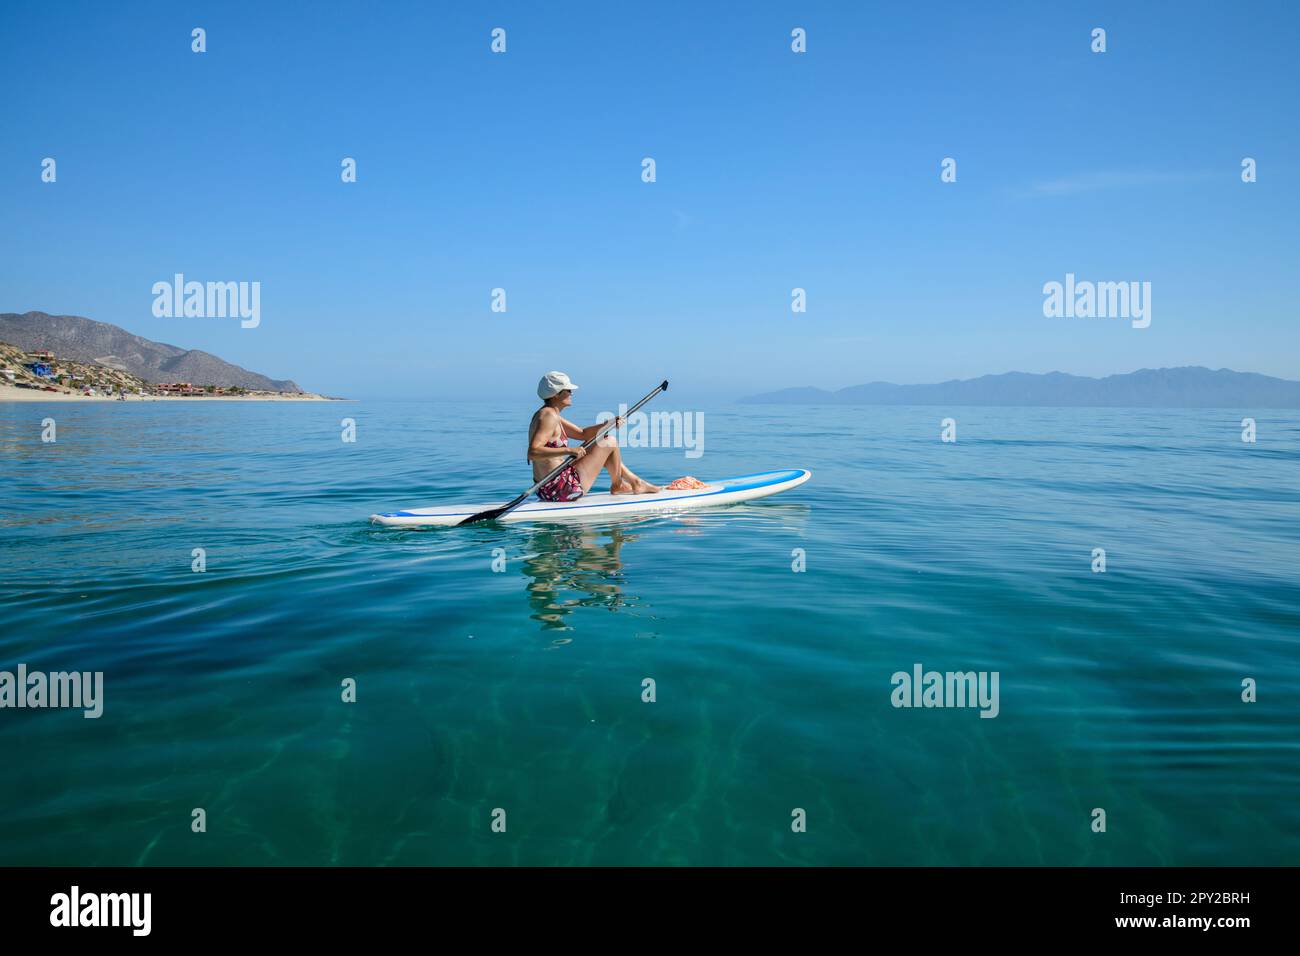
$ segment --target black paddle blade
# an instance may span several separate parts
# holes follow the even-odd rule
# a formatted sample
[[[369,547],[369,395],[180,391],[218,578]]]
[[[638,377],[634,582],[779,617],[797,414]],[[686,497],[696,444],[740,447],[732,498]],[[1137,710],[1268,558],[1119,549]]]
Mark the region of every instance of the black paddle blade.
[[[462,526],[482,521],[493,520],[503,514],[507,509],[503,507],[485,511],[472,515],[460,522],[457,526]]]
[[[461,526],[482,521],[494,520],[511,511],[525,501],[529,497],[527,493],[520,496],[503,506],[483,511],[470,516],[456,526]]]

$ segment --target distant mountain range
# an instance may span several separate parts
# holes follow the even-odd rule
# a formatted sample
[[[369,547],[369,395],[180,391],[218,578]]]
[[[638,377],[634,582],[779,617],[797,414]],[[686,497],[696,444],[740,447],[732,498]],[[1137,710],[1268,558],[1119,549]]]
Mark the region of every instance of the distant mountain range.
[[[831,391],[812,387],[792,388],[742,398],[742,403],[800,404],[1033,406],[1300,408],[1300,382],[1224,369],[1212,370],[1201,366],[1142,370],[1095,379],[1058,372],[1039,374],[1016,372],[925,385],[902,385],[878,382]]]
[[[0,314],[0,342],[6,342],[28,351],[43,349],[53,351],[57,357],[80,362],[95,363],[128,372],[150,383],[175,382],[287,392],[302,392],[297,384],[289,380],[275,380],[227,362],[209,353],[158,343],[130,333],[114,325],[76,316],[52,315],[41,312]]]

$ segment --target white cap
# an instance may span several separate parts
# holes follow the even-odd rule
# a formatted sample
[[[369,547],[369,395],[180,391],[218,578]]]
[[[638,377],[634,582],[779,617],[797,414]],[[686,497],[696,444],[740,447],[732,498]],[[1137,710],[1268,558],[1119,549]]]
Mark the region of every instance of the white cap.
[[[536,393],[544,400],[553,397],[563,390],[577,390],[579,386],[571,382],[566,373],[558,371],[550,371],[541,378]]]

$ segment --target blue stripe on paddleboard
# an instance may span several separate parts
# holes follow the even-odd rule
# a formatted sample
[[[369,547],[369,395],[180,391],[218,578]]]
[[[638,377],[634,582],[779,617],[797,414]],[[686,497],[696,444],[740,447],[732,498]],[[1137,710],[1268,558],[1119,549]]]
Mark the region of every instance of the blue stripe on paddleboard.
[[[724,479],[709,484],[723,484],[721,489],[692,495],[680,495],[668,498],[620,502],[610,502],[591,504],[567,504],[561,507],[541,509],[530,509],[523,513],[533,515],[556,513],[565,513],[585,508],[646,505],[652,501],[670,502],[696,499],[716,495],[765,487],[794,479],[807,472],[803,469],[792,469],[780,472],[761,473]],[[468,516],[475,512],[439,512],[427,513],[398,512],[380,514],[379,517],[415,517],[419,518]]]

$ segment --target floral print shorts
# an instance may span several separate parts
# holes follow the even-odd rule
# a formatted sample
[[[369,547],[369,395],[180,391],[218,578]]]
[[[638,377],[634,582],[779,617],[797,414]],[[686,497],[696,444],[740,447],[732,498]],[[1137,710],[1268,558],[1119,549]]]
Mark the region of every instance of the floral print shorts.
[[[538,488],[536,492],[539,498],[546,501],[561,502],[567,502],[576,500],[584,494],[580,479],[574,466],[570,464],[552,479]]]

